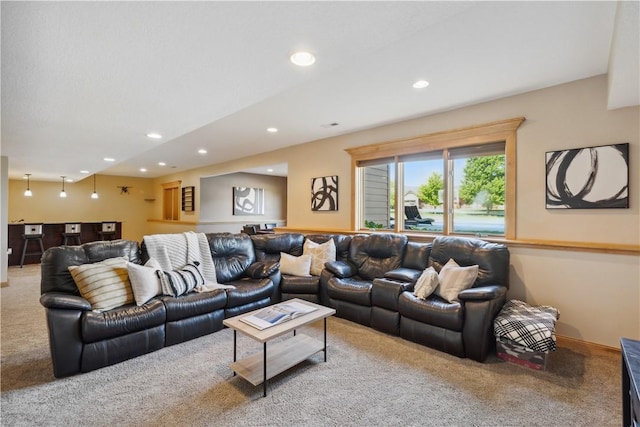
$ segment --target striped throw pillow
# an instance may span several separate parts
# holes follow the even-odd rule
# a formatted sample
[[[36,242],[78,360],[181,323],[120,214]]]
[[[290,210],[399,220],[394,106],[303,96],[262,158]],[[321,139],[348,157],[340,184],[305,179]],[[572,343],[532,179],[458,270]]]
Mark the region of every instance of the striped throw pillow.
[[[194,261],[186,265],[180,270],[175,270],[170,272],[162,271],[158,271],[162,284],[163,294],[176,297],[193,291],[197,286],[205,284],[205,280],[199,268],[200,263],[198,261]]]
[[[82,297],[89,301],[93,310],[100,311],[105,311],[125,305],[133,303],[134,299],[132,290],[128,275],[127,259],[123,257],[118,258],[114,258],[95,263],[67,267],[71,274]]]

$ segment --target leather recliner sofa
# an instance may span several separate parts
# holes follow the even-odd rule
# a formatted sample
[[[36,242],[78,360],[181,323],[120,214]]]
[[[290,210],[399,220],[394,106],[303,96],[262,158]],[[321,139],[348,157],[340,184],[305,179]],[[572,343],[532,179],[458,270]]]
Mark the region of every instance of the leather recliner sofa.
[[[283,252],[293,256],[299,256],[303,254],[303,247],[306,240],[312,241],[318,244],[324,244],[332,238],[336,249],[336,258],[339,262],[347,260],[352,236],[347,235],[327,234],[304,235],[297,233],[285,233],[287,234],[263,235],[251,235],[258,262],[275,263],[280,262],[280,257]],[[312,302],[328,305],[328,299],[321,299],[320,286],[320,276],[295,276],[287,274],[280,274],[276,279],[272,279],[279,291],[278,300],[284,300],[295,298],[300,298]]]
[[[386,234],[359,235],[352,238],[347,261],[328,262],[325,266],[325,270],[329,273],[322,276],[322,292],[327,294],[323,299],[328,299],[330,306],[336,309],[336,315],[370,327],[372,306],[371,295],[374,278],[384,277],[384,274],[401,266],[408,238],[404,235],[392,234]]]
[[[244,234],[215,233],[207,235],[216,271],[218,282],[235,286],[235,288],[201,293],[190,293],[176,297],[164,296],[152,299],[141,306],[130,304],[103,312],[93,311],[90,303],[81,296],[67,267],[98,262],[109,258],[124,257],[132,263],[141,264],[144,257],[137,242],[123,240],[86,243],[80,246],[61,246],[48,249],[42,257],[41,304],[45,307],[54,375],[62,377],[89,371],[113,364],[175,344],[223,329],[223,319],[272,304],[275,287],[270,277],[277,273],[278,264],[256,262],[251,238]]]
[[[480,362],[484,361],[495,345],[495,339],[493,335],[493,320],[504,304],[509,284],[509,274],[510,256],[506,245],[491,243],[477,239],[443,236],[435,238],[428,251],[427,267],[433,267],[438,273],[451,258],[461,266],[479,265],[479,269],[477,278],[471,288],[461,291],[458,296],[459,301],[449,302],[434,294],[423,300],[415,296],[411,289],[404,289],[400,294],[397,301],[398,311],[400,315],[400,337],[461,357],[467,357]],[[414,275],[419,275],[421,271],[415,271]]]
[[[509,254],[506,246],[462,237],[437,237],[432,244],[409,242],[404,235],[377,233],[367,236],[282,234],[249,236],[244,234],[212,233],[207,236],[219,283],[235,285],[235,288],[202,293],[190,293],[178,297],[162,296],[152,299],[140,307],[132,304],[102,312],[92,312],[90,303],[81,296],[67,267],[123,256],[133,263],[141,264],[148,256],[138,243],[124,240],[86,243],[80,246],[55,247],[46,251],[42,259],[41,302],[46,311],[54,376],[61,377],[89,371],[220,330],[223,319],[263,307],[279,300],[298,297],[336,308],[338,316],[462,357],[483,361],[495,343],[491,327],[494,317],[503,305],[508,286]],[[452,257],[462,266],[479,264],[478,277],[472,288],[460,292],[458,301],[450,304],[434,294],[422,301],[412,294],[415,282],[425,268],[432,266],[438,271]],[[326,264],[321,276],[299,277],[279,274],[280,251],[299,256],[306,238],[321,244],[333,238],[337,251],[337,260]]]
[[[326,263],[322,288],[328,295],[329,305],[337,310],[336,315],[427,346],[461,357],[467,357],[483,362],[496,343],[492,333],[493,320],[505,302],[509,281],[509,252],[506,246],[477,239],[445,236],[436,237],[431,244],[407,242],[405,235],[375,234],[368,237],[353,237],[349,257],[346,262]],[[459,301],[448,302],[434,293],[424,300],[415,296],[413,292],[415,283],[425,268],[433,267],[438,273],[450,259],[454,259],[461,267],[479,265],[478,276],[470,289],[463,290],[458,294]]]

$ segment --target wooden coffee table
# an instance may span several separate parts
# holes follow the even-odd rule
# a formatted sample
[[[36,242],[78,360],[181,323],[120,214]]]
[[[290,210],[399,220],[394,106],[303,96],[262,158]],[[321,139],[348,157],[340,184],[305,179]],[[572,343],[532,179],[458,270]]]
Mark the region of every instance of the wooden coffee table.
[[[261,309],[223,320],[223,324],[234,331],[233,363],[229,367],[235,372],[255,386],[263,383],[263,397],[267,396],[267,380],[300,363],[319,351],[323,351],[325,363],[327,358],[326,343],[326,318],[336,313],[334,309],[296,298],[288,301],[293,301],[314,307],[314,311],[262,330],[247,324],[240,319],[261,310]],[[237,331],[263,344],[262,354],[258,353],[237,361]],[[324,343],[318,340],[301,333],[296,333],[296,329],[322,319],[324,320]],[[270,344],[267,352],[267,343],[275,338],[293,332],[293,336],[285,340]]]

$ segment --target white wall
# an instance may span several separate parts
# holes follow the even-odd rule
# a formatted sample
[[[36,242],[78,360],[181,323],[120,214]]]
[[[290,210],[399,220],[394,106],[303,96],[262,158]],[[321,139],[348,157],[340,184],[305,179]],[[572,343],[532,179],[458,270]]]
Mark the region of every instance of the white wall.
[[[255,224],[275,223],[279,226],[285,225],[286,221],[287,191],[287,177],[282,177],[244,173],[235,173],[217,176],[200,178],[200,202],[201,204],[198,231],[207,232],[231,232],[236,233],[240,231],[243,225],[248,223]],[[233,200],[232,195],[233,187],[263,188],[265,198],[264,215],[233,215]]]

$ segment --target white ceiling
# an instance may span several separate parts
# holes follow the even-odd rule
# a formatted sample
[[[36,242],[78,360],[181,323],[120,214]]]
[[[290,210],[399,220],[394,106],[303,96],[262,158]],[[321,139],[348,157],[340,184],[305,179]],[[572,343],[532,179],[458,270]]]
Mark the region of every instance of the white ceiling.
[[[640,104],[638,2],[626,2],[618,9],[618,2],[439,2],[435,1],[321,2],[1,2],[2,35],[2,155],[9,158],[9,178],[19,178],[30,172],[34,180],[59,180],[61,174],[77,180],[94,173],[130,176],[155,177],[250,155],[598,75],[609,73],[609,109]],[[299,48],[314,52],[318,61],[309,68],[296,67],[287,60]],[[419,91],[410,86],[417,79],[427,79],[431,85]],[[151,131],[164,135],[159,142],[145,137]],[[278,134],[265,132],[270,125],[279,128]],[[207,155],[196,154],[201,147],[209,150]],[[115,163],[104,162],[103,157],[116,158]]]

